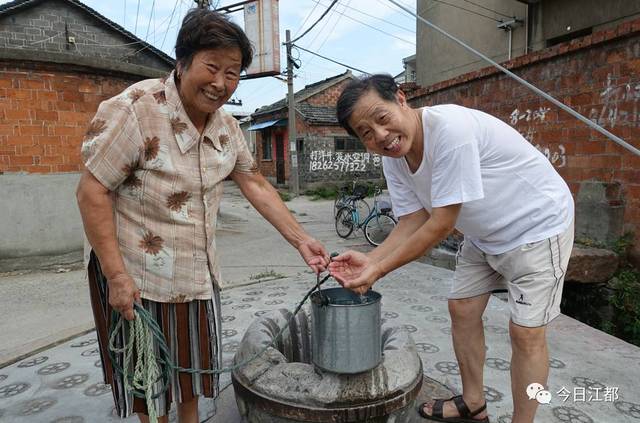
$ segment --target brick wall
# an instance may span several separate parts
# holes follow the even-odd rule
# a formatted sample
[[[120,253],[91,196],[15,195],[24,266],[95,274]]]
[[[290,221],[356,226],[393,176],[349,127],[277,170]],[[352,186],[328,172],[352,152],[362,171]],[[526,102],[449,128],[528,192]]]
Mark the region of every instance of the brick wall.
[[[331,183],[338,183],[355,179],[362,180],[373,180],[378,181],[382,179],[382,170],[379,158],[375,158],[371,155],[364,156],[360,154],[335,155],[335,137],[345,137],[349,136],[341,127],[328,125],[308,125],[299,117],[296,122],[297,139],[304,138],[304,151],[298,154],[299,177],[301,186],[306,187],[316,184]],[[286,127],[276,127],[269,133],[272,150],[272,160],[262,160],[262,147],[263,131],[258,131],[256,138],[256,158],[260,172],[272,182],[276,182],[275,137],[276,132],[282,132],[285,144],[285,176],[288,183],[290,172],[287,150],[289,148],[288,131]],[[263,121],[287,118],[286,112],[260,116],[259,121]],[[339,95],[340,90],[333,90],[335,95]]]
[[[407,86],[410,102],[415,107],[435,104],[454,103],[486,111],[508,122],[544,153],[568,183],[575,197],[583,182],[593,180],[619,187],[624,205],[624,230],[635,231],[634,255],[640,258],[640,157],[626,150],[495,69],[490,67],[411,92],[411,86]],[[636,147],[640,149],[640,19],[571,42],[516,58],[504,65],[522,77]]]
[[[80,69],[75,70],[67,65],[62,66],[39,64],[23,64],[18,66],[14,63],[0,62],[0,173],[22,172],[41,173],[76,172],[81,170],[80,146],[88,123],[95,113],[100,102],[119,93],[136,80],[123,77],[95,75]]]
[[[315,106],[328,106],[335,107],[339,96],[343,89],[350,81],[350,78],[340,82],[306,99],[305,102]]]
[[[32,7],[19,10],[8,16],[0,17],[0,49],[15,49],[53,53],[65,53],[88,58],[99,58],[125,62],[153,68],[163,69],[167,67],[167,63],[148,51],[140,51],[140,45],[132,43],[131,39],[125,37],[85,11],[66,2],[58,0],[51,0]],[[66,34],[75,37],[75,44],[68,44]]]

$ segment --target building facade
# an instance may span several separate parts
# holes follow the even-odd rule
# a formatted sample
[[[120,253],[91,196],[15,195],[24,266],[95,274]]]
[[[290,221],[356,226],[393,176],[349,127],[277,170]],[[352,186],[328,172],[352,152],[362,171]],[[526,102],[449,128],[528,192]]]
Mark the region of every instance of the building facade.
[[[366,152],[362,144],[355,138],[350,136],[337,122],[335,105],[343,88],[353,77],[349,71],[307,86],[294,94],[296,105],[296,146],[298,161],[299,184],[303,189],[326,184],[340,185],[353,180],[365,181],[382,181],[381,157]],[[252,125],[248,130],[256,133],[256,160],[263,175],[275,185],[286,186],[290,177],[290,169],[288,149],[291,141],[288,134],[288,108],[285,98],[277,102],[259,109],[252,116]]]
[[[481,2],[470,2],[463,0],[449,0],[445,2],[437,0],[417,0],[417,11],[420,16],[458,38],[498,63],[600,31],[614,28],[621,23],[640,17],[640,2],[635,0],[609,0],[605,2],[598,0],[485,0]],[[485,67],[486,62],[424,24],[417,21],[416,82],[422,86],[428,86]]]
[[[173,59],[76,0],[18,0],[0,5],[0,153],[0,195],[3,205],[3,218],[0,222],[0,271],[32,266],[41,259],[35,257],[63,256],[75,261],[80,256],[83,242],[81,221],[75,199],[75,189],[82,168],[80,146],[87,126],[102,101],[119,93],[126,87],[139,80],[166,75],[173,67]]]

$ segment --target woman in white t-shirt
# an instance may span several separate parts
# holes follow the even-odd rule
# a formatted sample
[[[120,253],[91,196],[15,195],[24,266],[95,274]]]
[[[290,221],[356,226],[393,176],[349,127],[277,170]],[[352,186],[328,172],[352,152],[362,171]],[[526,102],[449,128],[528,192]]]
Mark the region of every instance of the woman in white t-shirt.
[[[511,315],[510,332],[513,353],[511,370],[514,403],[513,422],[533,422],[538,402],[529,398],[526,387],[534,382],[545,386],[548,374],[548,355],[545,335],[546,325],[558,315],[564,277],[573,242],[573,200],[568,187],[546,158],[514,129],[500,120],[483,112],[455,105],[445,105],[412,109],[390,75],[374,75],[351,81],[340,95],[337,106],[338,121],[349,133],[358,137],[369,151],[383,155],[383,169],[399,224],[381,246],[366,254],[348,251],[335,258],[329,269],[342,285],[357,292],[365,292],[382,276],[421,256],[457,228],[465,237],[457,256],[457,265],[449,300],[454,347],[462,378],[463,394],[447,400],[441,399],[420,405],[419,412],[426,419],[445,422],[488,421],[483,390],[483,370],[485,351],[482,316],[491,292],[497,289],[508,289]]]

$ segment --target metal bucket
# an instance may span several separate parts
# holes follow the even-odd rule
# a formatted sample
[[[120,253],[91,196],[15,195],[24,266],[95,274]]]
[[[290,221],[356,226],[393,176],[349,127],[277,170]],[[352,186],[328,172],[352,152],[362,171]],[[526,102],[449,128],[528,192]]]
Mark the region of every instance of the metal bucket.
[[[325,289],[315,292],[311,295],[312,313],[312,360],[314,365],[323,370],[336,373],[354,374],[366,371],[376,367],[382,361],[381,320],[381,294],[370,290],[362,297],[349,290],[340,287]]]

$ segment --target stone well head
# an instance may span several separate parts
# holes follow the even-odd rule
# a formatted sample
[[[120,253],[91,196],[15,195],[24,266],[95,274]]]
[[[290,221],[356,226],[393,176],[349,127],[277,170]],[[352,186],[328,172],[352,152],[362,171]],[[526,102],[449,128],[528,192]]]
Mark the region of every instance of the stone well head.
[[[376,368],[357,374],[343,374],[327,372],[315,367],[312,362],[311,324],[309,314],[304,308],[292,319],[289,310],[279,309],[263,315],[252,323],[245,334],[234,359],[235,364],[248,360],[271,342],[291,318],[290,326],[276,342],[275,348],[271,347],[263,354],[245,366],[233,372],[232,379],[239,410],[244,422],[255,423],[324,422],[389,422],[402,423],[416,421],[415,401],[422,384],[422,364],[410,335],[403,328],[382,326],[382,361]]]

